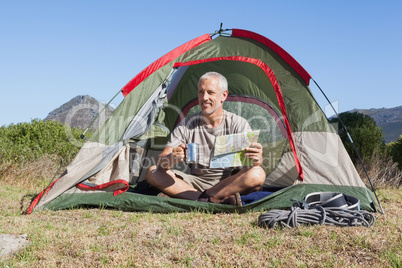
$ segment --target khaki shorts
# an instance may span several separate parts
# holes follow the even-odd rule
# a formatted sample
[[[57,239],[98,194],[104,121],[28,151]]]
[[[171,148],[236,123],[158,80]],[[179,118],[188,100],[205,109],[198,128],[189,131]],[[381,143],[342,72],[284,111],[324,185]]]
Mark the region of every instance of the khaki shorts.
[[[233,175],[240,171],[240,168],[233,168],[235,169],[231,169],[229,173],[225,173],[222,177],[218,176],[211,176],[206,178],[202,177],[199,177],[189,174],[183,172],[175,169],[171,169],[172,172],[178,177],[194,188],[199,191],[203,191],[208,189],[219,183],[222,180],[226,178],[231,175]]]
[[[180,178],[188,184],[195,188],[195,189],[199,191],[203,191],[208,189],[220,182],[220,178],[210,178],[206,179],[182,172],[178,170],[172,169],[171,171],[178,177]]]

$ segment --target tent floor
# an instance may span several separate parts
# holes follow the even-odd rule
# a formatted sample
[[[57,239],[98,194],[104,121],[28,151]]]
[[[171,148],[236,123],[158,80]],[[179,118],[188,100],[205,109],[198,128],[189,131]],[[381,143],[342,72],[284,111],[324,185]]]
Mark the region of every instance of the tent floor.
[[[249,203],[241,207],[236,206],[195,201],[173,198],[160,197],[155,195],[143,194],[133,192],[135,188],[121,194],[114,196],[112,192],[90,191],[82,193],[65,193],[60,196],[45,206],[44,208],[52,210],[70,209],[84,207],[94,207],[116,209],[127,211],[137,211],[162,213],[179,212],[189,212],[196,211],[212,213],[243,213],[251,211],[266,211],[272,209],[286,209],[291,207],[294,199],[301,201],[307,194],[315,192],[337,192],[356,197],[360,200],[360,208],[372,212],[377,211],[374,202],[374,197],[371,191],[364,187],[343,186],[314,184],[297,184],[272,193],[255,202]]]

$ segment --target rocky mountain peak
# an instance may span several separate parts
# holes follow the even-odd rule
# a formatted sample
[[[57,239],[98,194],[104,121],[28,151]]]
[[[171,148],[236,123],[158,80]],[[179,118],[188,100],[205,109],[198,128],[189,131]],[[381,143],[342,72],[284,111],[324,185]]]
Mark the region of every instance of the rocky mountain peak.
[[[105,104],[88,95],[78,95],[69,101],[65,103],[59,107],[50,112],[44,120],[58,121],[62,123],[65,123],[71,127],[86,129],[89,125],[92,130],[99,128],[98,127],[113,113],[114,109],[108,105],[105,109]],[[96,117],[96,119],[92,125],[90,126],[91,123]]]

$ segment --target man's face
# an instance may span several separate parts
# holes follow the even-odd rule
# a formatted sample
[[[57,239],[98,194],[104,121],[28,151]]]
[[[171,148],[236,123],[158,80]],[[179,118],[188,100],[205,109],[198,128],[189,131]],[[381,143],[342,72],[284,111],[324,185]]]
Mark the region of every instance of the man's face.
[[[222,107],[222,102],[226,99],[227,95],[227,91],[221,92],[219,88],[219,83],[217,79],[203,79],[199,82],[198,89],[198,101],[201,108],[203,114],[211,115],[212,114]]]

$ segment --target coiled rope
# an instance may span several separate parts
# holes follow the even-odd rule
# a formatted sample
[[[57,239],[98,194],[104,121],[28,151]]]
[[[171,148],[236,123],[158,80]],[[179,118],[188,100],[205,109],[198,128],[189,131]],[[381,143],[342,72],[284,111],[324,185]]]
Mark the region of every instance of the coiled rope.
[[[275,209],[265,213],[262,213],[258,218],[258,225],[261,227],[276,228],[274,227],[289,228],[296,227],[302,225],[313,225],[317,224],[321,225],[344,226],[352,226],[356,227],[360,226],[367,227],[373,226],[375,222],[375,215],[363,210],[358,210],[359,200],[353,197],[337,193],[314,193],[307,196],[306,197],[303,203],[294,200],[293,206],[290,211],[288,210],[279,210]],[[325,206],[328,204],[334,204],[338,201],[342,201],[346,205],[335,206]],[[351,204],[349,200],[353,200],[355,204]],[[346,204],[346,198],[349,202]]]
[[[336,208],[323,208],[322,206],[318,206],[311,209],[303,209],[299,207],[292,207],[291,211],[281,210],[272,210],[266,213],[261,214],[258,219],[258,225],[262,227],[275,228],[276,226],[289,228],[296,227],[303,224],[310,225],[317,224],[324,225],[347,226],[358,226],[369,227],[374,225],[375,220],[375,216],[366,211],[347,210]]]

